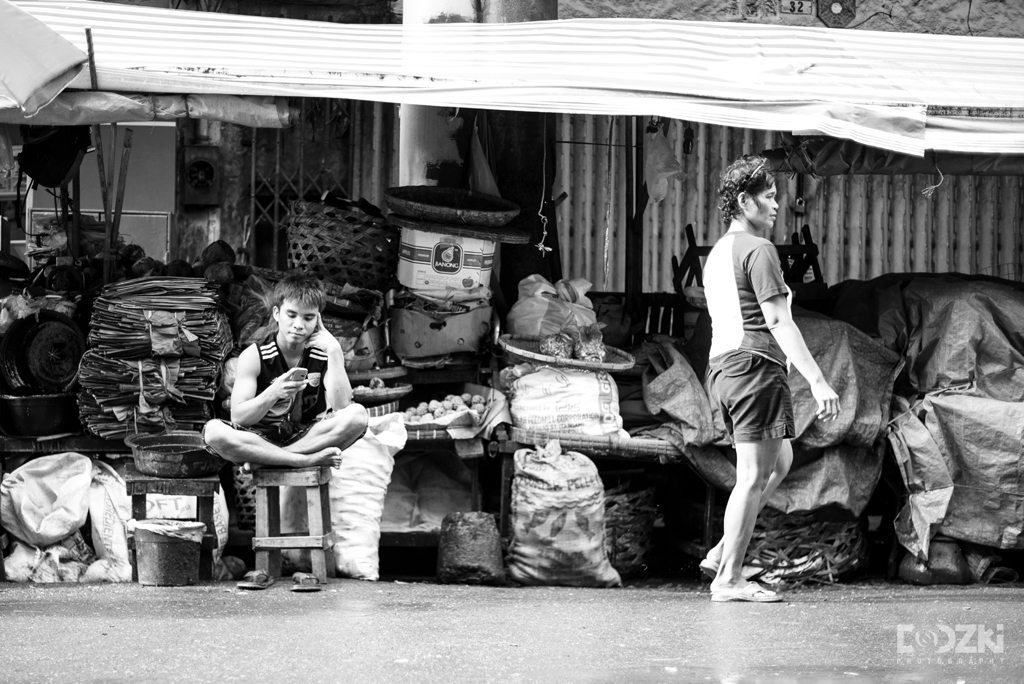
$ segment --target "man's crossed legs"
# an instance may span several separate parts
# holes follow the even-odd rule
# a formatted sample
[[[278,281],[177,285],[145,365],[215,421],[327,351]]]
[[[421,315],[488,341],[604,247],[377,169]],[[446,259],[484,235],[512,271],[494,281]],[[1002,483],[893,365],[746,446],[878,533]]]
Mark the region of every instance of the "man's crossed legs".
[[[222,458],[236,464],[248,464],[252,467],[266,466],[277,467],[312,467],[324,465],[338,467],[342,459],[342,452],[365,434],[368,422],[368,413],[362,405],[353,403],[314,423],[297,439],[284,445],[275,444],[253,430],[235,426],[228,422],[218,419],[211,420],[204,426],[203,434],[207,447]]]

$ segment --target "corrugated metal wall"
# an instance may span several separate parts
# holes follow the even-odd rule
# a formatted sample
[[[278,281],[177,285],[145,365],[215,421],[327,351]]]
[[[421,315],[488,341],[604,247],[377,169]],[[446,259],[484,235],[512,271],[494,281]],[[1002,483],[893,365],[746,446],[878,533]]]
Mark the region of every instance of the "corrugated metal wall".
[[[351,154],[349,176],[351,180],[350,198],[364,198],[380,208],[385,209],[384,190],[398,184],[399,165],[398,105],[375,102],[351,101]]]
[[[794,175],[778,175],[779,219],[770,238],[777,243],[785,242],[806,223],[819,246],[822,274],[829,285],[848,279],[866,279],[893,272],[944,272],[983,273],[1021,281],[1024,270],[1024,178],[928,175],[803,177],[804,212],[796,213],[799,181]],[[632,118],[558,114],[558,168],[554,196],[565,190],[569,198],[557,208],[565,277],[585,277],[598,291],[623,291],[625,267],[625,205],[627,137],[632,131]],[[686,175],[684,182],[672,182],[664,202],[645,208],[643,284],[645,292],[671,292],[671,258],[685,253],[684,226],[692,223],[698,243],[711,244],[725,231],[717,207],[717,180],[723,168],[741,154],[760,151],[777,145],[776,133],[692,123],[694,144],[691,154],[682,153],[686,121],[667,121],[667,138]],[[383,189],[398,183],[398,107],[381,103],[352,102],[351,194],[384,207]],[[940,184],[929,198],[921,192],[934,184]]]
[[[826,283],[834,284],[847,279],[867,279],[886,273],[910,271],[982,273],[1020,280],[1024,261],[1024,239],[1020,228],[1024,214],[1024,194],[1021,177],[852,176],[803,179],[804,213],[796,213],[798,178],[782,174],[778,178],[779,219],[770,238],[775,242],[790,242],[789,236],[807,224],[820,249],[820,262]],[[625,172],[627,125],[632,129],[632,120],[598,116],[558,115],[559,165],[555,196],[564,190],[570,197],[557,209],[565,275],[586,278],[599,290],[620,291],[624,288],[625,256]],[[697,241],[711,245],[724,230],[717,207],[717,180],[724,166],[741,154],[760,151],[776,145],[776,134],[693,123],[695,143],[690,155],[682,152],[686,122],[668,121],[668,140],[686,175],[685,181],[672,183],[665,201],[647,208],[644,223],[644,292],[672,291],[671,257],[685,252],[684,225],[693,224]],[[921,191],[942,181],[929,198]]]

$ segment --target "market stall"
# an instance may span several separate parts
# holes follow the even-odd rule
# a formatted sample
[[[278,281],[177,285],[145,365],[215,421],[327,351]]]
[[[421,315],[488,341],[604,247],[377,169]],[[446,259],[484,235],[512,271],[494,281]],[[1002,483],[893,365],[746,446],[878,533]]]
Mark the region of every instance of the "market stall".
[[[976,82],[958,60],[968,51],[994,73],[1012,77],[1021,56],[1013,42],[979,39],[969,45],[935,36],[901,37],[868,45],[852,32],[672,22],[573,22],[518,26],[346,27],[90,3],[21,2],[20,6],[77,44],[84,44],[84,26],[95,28],[97,68],[92,83],[72,82],[72,88],[275,96],[313,94],[468,107],[643,114],[769,129],[814,131],[916,155],[934,147],[950,151],[1020,146],[1020,120],[1002,109],[1020,105],[1005,89]],[[595,584],[614,585],[607,554],[591,537],[607,524],[605,501],[620,501],[628,519],[651,507],[639,491],[605,489],[586,456],[689,463],[709,485],[703,504],[702,546],[712,539],[714,487],[729,488],[727,455],[712,452],[722,433],[700,394],[701,337],[699,303],[686,304],[680,293],[646,294],[640,288],[639,222],[645,205],[643,121],[636,116],[628,181],[626,310],[635,323],[612,345],[606,337],[615,327],[594,330],[599,308],[573,278],[553,283],[528,282],[518,305],[534,298],[568,304],[549,327],[516,330],[507,318],[495,322],[487,293],[488,259],[496,242],[520,243],[524,237],[485,222],[510,207],[464,208],[453,198],[389,195],[389,215],[323,197],[319,203],[297,202],[287,220],[290,265],[322,276],[332,302],[328,324],[350,353],[358,397],[387,417],[401,413],[406,435],[400,451],[454,454],[456,466],[478,462],[497,425],[509,424],[496,441],[498,452],[530,451],[506,462],[523,476],[512,489],[519,529],[510,530],[521,562],[564,532],[570,511],[589,544],[585,554]],[[857,518],[869,493],[852,486],[878,479],[878,439],[887,419],[887,388],[898,364],[892,353],[835,322],[806,317],[806,327],[821,331],[821,350],[842,337],[844,353],[830,372],[859,380],[846,386],[858,411],[836,434],[818,435],[805,419],[806,477],[780,493],[780,508],[793,513],[833,502]],[[169,429],[178,417],[157,407],[186,398],[208,401],[212,375],[202,356],[184,351],[191,334],[219,348],[223,326],[197,333],[185,307],[159,303],[182,347],[160,354],[155,343],[130,366],[103,349],[83,351],[84,424],[90,432],[111,437],[129,423]],[[231,313],[236,346],[268,334],[265,296],[277,273],[233,268],[227,261],[177,264],[181,272],[135,254],[111,253],[117,236],[106,225],[101,287],[83,336],[102,348],[103,308],[136,284],[182,277],[191,289],[218,290],[219,304]],[[386,520],[428,526],[422,541],[436,544],[441,511],[480,507],[478,481],[456,467],[446,473],[410,466],[400,486],[376,489],[372,503]],[[531,501],[528,488],[573,487],[541,476],[543,455],[578,473],[581,488],[572,504]],[[639,388],[640,403],[658,425],[641,434],[625,434],[620,385]],[[74,437],[52,444],[13,442],[4,453],[91,446],[90,453],[121,453],[125,449]],[[247,29],[230,64],[208,49],[208,33],[226,34],[242,25]],[[129,23],[152,36],[152,48],[142,53],[119,40],[115,28]],[[757,82],[747,74],[761,47],[760,31],[774,34],[777,44]],[[366,454],[372,466],[398,484],[392,444]],[[719,55],[700,45],[708,29],[750,52]],[[966,125],[958,107],[989,108],[991,125]],[[847,469],[840,493],[823,474],[860,461],[865,470]],[[59,245],[42,275],[69,274]],[[234,472],[235,516],[245,509],[245,478]],[[429,480],[443,506],[409,504],[424,491]],[[521,41],[552,51],[523,62]],[[940,65],[945,69],[942,82],[911,77]],[[898,52],[902,66],[888,78],[875,77]],[[628,532],[642,538],[654,523],[649,515]],[[626,27],[631,38],[608,51],[610,37]],[[582,59],[564,46],[601,45]],[[561,400],[537,399],[551,385],[564,390]],[[108,334],[125,341],[134,333],[108,323]],[[830,58],[837,52],[861,69],[847,70]],[[498,378],[504,364],[505,378],[483,386],[481,368]],[[558,74],[532,67],[537,62],[563,65]],[[66,325],[60,336],[72,348],[76,333]],[[187,394],[176,385],[177,378],[197,381]],[[323,70],[324,53],[345,69]],[[440,215],[416,214],[416,205],[441,209]],[[519,578],[546,581],[520,565]],[[278,126],[285,117],[272,103],[268,110]],[[552,522],[539,537],[533,519]],[[83,267],[82,287],[98,284]],[[667,335],[665,339],[640,343],[649,332]],[[508,415],[496,393],[509,391]],[[547,445],[560,438],[569,452]],[[790,69],[800,59],[815,68]],[[557,581],[580,582],[571,572]]]

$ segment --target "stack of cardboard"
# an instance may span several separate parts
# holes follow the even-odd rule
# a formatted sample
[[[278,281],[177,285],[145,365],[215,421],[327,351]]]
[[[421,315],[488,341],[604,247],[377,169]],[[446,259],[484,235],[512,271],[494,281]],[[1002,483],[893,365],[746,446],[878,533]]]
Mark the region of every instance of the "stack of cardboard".
[[[233,345],[229,323],[220,306],[216,285],[199,278],[148,277],[120,282],[106,286],[94,305],[88,341],[90,347],[83,357],[79,373],[81,389],[79,398],[80,416],[87,431],[100,437],[117,438],[141,432],[158,432],[171,429],[197,431],[212,415],[211,402],[214,398],[223,362]]]

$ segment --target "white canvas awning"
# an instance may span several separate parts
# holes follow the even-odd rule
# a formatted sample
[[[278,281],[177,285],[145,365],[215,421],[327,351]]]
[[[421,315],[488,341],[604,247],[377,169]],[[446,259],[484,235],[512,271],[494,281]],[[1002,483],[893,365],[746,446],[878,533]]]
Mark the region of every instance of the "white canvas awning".
[[[1024,89],[1017,86],[1024,69],[1024,40],[894,33],[756,24],[624,19],[588,19],[510,24],[355,25],[160,9],[98,2],[47,0],[17,0],[16,4],[84,50],[86,27],[92,27],[100,90],[127,92],[332,97],[377,101],[510,110],[629,115],[654,115],[739,127],[823,134],[916,155],[927,149],[1024,153]],[[88,74],[81,74],[70,87],[88,89]]]

